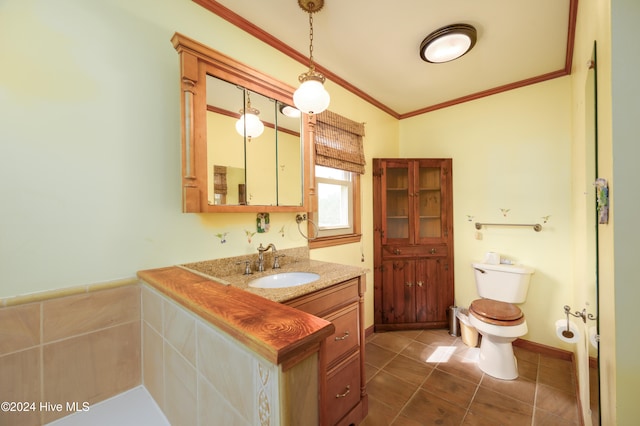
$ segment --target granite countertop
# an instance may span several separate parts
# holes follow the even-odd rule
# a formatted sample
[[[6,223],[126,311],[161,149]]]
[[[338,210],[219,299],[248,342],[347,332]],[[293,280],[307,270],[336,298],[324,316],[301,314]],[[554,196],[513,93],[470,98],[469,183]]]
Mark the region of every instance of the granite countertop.
[[[213,260],[179,265],[177,266],[221,284],[229,285],[265,298],[269,300],[281,303],[362,275],[366,273],[368,269],[358,267],[308,259],[308,250],[301,249],[278,250],[278,254],[285,254],[280,259],[281,268],[272,270],[273,258],[271,252],[265,254],[265,272],[254,271],[251,275],[243,275],[246,260],[250,260],[255,267],[255,255]],[[286,272],[310,272],[318,274],[321,278],[310,283],[292,287],[263,289],[250,287],[249,283],[253,280],[266,276]]]
[[[333,333],[335,329],[332,323],[281,303],[362,275],[368,272],[363,268],[308,259],[308,248],[278,251],[285,257],[280,258],[281,269],[272,270],[273,259],[271,253],[265,253],[265,271],[246,275],[242,274],[246,260],[255,261],[256,255],[197,262],[138,272],[138,276],[147,283],[239,341],[251,350],[260,354],[268,360],[277,364],[289,365],[298,361],[301,354],[307,353],[310,347],[318,347],[322,340]],[[272,289],[249,288],[250,280],[281,272],[315,272],[321,277],[316,281],[295,287]]]

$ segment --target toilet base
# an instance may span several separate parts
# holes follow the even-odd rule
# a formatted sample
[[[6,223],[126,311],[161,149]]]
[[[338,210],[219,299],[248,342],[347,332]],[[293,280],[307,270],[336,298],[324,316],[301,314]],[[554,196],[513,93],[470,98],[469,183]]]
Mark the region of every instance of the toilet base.
[[[494,336],[489,336],[483,335],[480,347],[479,364],[480,369],[485,373],[495,378],[503,380],[515,380],[518,376],[517,361],[514,354],[512,344],[513,338],[506,339]]]

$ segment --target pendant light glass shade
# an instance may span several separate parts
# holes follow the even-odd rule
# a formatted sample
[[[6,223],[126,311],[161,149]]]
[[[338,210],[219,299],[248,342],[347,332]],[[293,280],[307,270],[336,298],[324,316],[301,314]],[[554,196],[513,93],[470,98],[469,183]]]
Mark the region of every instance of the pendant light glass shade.
[[[310,114],[317,114],[322,112],[328,108],[330,101],[330,96],[320,80],[312,78],[304,80],[298,89],[294,92],[293,99],[296,108],[305,113]]]
[[[264,125],[261,121],[257,115],[250,111],[242,115],[235,125],[236,130],[241,136],[245,136],[249,139],[258,137],[263,133],[264,129]]]

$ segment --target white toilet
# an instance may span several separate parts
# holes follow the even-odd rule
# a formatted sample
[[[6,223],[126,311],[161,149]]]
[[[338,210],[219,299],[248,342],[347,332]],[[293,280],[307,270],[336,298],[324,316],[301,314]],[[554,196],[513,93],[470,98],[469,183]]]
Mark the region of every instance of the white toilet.
[[[473,267],[478,294],[481,298],[472,302],[469,308],[469,320],[482,336],[479,359],[479,366],[483,372],[498,379],[511,380],[518,378],[517,363],[513,352],[512,343],[515,339],[526,334],[528,330],[524,315],[516,304],[523,303],[526,299],[530,278],[534,271],[532,268],[519,265],[490,264],[474,263]]]

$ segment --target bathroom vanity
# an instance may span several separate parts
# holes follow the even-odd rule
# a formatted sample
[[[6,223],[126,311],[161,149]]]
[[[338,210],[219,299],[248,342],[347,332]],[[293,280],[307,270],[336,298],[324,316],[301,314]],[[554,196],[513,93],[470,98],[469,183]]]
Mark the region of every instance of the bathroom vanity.
[[[281,269],[269,269],[244,276],[242,264],[249,256],[200,262],[139,272],[139,277],[154,290],[176,302],[218,330],[229,336],[241,347],[257,355],[257,363],[267,362],[279,377],[277,401],[271,401],[271,407],[278,406],[278,416],[270,418],[278,424],[310,424],[309,412],[320,425],[356,425],[366,416],[368,407],[365,384],[364,357],[364,322],[363,299],[365,291],[365,271],[361,268],[311,260],[303,256],[297,256],[294,249],[283,258]],[[295,271],[319,274],[320,278],[310,283],[284,288],[251,288],[252,281],[262,277]],[[309,394],[309,389],[300,388],[300,377],[306,377],[312,368],[316,381],[305,380],[306,387],[318,387],[315,392],[317,408],[300,409],[299,395]],[[257,392],[255,406],[262,409],[264,396]],[[308,408],[309,397],[304,401]],[[272,261],[267,254],[266,262]]]

